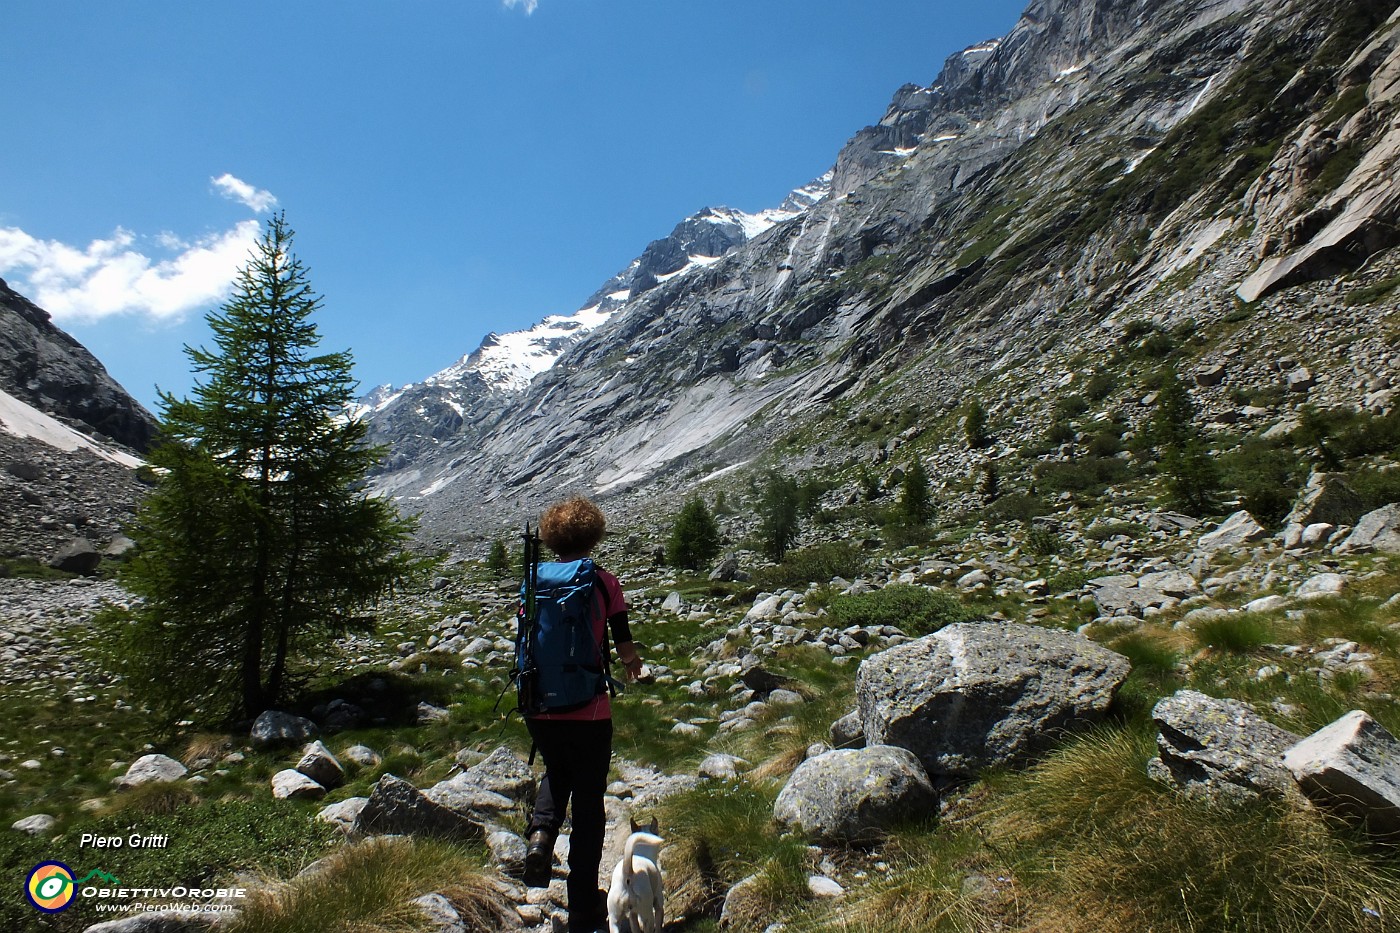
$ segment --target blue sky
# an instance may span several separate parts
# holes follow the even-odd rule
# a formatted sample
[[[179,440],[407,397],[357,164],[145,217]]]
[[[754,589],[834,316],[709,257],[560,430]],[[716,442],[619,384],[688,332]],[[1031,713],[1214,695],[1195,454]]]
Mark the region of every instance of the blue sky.
[[[208,343],[204,313],[217,305],[267,210],[284,209],[326,309],[319,320],[326,349],[352,349],[362,387],[419,380],[474,349],[486,332],[525,328],[549,314],[573,312],[602,282],[685,216],[709,204],[758,211],[827,169],[852,133],[878,119],[901,83],[931,83],[948,54],[1011,29],[1025,0],[969,4],[920,0],[397,0],[75,2],[8,0],[0,59],[6,86],[0,101],[0,277],[50,311],[138,398],[153,407],[156,384],[182,395],[191,384],[183,345]]]

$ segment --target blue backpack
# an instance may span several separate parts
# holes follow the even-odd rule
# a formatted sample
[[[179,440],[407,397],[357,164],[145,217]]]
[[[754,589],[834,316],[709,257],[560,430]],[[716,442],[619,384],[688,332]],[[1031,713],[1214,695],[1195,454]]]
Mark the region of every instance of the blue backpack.
[[[514,668],[510,674],[517,687],[518,699],[517,710],[525,715],[567,712],[580,709],[606,690],[615,691],[615,683],[607,671],[606,629],[602,642],[593,636],[599,600],[597,571],[591,558],[568,562],[539,562],[537,537],[526,533],[526,578],[521,586]]]

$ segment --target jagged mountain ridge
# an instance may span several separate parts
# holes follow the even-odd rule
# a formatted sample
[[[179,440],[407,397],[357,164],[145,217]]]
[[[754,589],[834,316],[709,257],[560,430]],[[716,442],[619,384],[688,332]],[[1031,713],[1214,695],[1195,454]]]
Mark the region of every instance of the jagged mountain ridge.
[[[1316,183],[1293,162],[1294,140],[1332,115],[1348,88],[1368,81],[1360,106],[1320,133],[1366,154],[1333,190],[1327,220],[1358,221],[1367,248],[1385,248],[1390,202],[1374,194],[1386,176],[1385,131],[1392,108],[1383,88],[1395,58],[1394,24],[1371,37],[1385,13],[1365,4],[1188,0],[1165,3],[1063,1],[1032,3],[1009,36],[953,56],[931,86],[901,88],[881,123],[857,134],[836,160],[831,197],[681,280],[661,282],[574,346],[471,440],[404,464],[381,485],[423,515],[431,538],[521,513],[566,486],[608,495],[685,483],[767,452],[778,434],[894,377],[951,406],[982,376],[971,363],[1023,363],[1042,341],[1093,334],[1167,277],[1216,253],[1249,276],[1270,249],[1291,255],[1317,231],[1293,226],[1306,205],[1298,197],[1261,200],[1261,192]],[[1356,264],[1342,248],[1318,247],[1333,264]],[[1222,314],[1226,297],[1216,294],[1203,311]],[[1355,199],[1373,208],[1358,214],[1345,206]],[[1279,278],[1257,293],[1292,284]],[[928,369],[935,357],[950,371]]]
[[[567,349],[610,319],[630,301],[661,284],[708,265],[779,223],[796,218],[826,197],[830,189],[829,173],[789,193],[780,206],[752,214],[726,207],[707,207],[678,223],[669,235],[650,243],[640,256],[602,284],[580,309],[569,315],[551,315],[529,329],[501,334],[489,333],[477,348],[422,382],[398,388],[381,385],[360,399],[352,414],[368,419],[371,441],[392,448],[385,470],[391,473],[448,447],[459,446],[487,429],[489,422],[525,390],[536,375],[550,368]]]

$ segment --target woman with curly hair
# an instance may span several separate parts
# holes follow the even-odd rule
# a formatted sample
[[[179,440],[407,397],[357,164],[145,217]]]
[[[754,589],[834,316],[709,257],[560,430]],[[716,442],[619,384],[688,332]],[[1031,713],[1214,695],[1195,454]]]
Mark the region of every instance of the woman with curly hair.
[[[593,933],[606,919],[606,900],[597,885],[605,830],[604,796],[607,784],[613,732],[609,691],[602,691],[577,709],[526,715],[526,725],[545,766],[529,828],[524,880],[532,888],[549,885],[554,844],[568,807],[572,818],[567,887],[570,933]],[[539,538],[565,563],[587,559],[605,536],[606,520],[600,509],[588,499],[579,497],[550,506],[540,518]],[[594,641],[601,646],[609,632],[629,680],[636,679],[644,667],[629,629],[627,605],[616,576],[595,565],[594,610],[591,619]]]

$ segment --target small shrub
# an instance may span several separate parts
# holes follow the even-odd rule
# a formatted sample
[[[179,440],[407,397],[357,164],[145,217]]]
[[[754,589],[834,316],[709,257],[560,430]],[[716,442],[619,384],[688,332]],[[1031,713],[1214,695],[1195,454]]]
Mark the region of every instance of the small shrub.
[[[903,522],[913,525],[926,525],[933,516],[933,503],[931,498],[929,478],[923,466],[921,458],[915,456],[905,474],[901,487],[901,495],[898,508]]]
[[[966,621],[974,616],[956,598],[945,593],[913,585],[896,584],[868,593],[838,597],[832,600],[827,612],[833,626],[840,628],[855,626],[877,627],[884,625],[895,626],[913,637],[929,634],[955,622]]]
[[[1098,402],[1107,398],[1118,385],[1118,380],[1107,373],[1097,372],[1086,383],[1084,389],[1085,396],[1093,401]]]
[[[1010,493],[999,497],[996,501],[982,511],[983,519],[992,524],[1004,522],[1026,522],[1036,517],[1049,514],[1053,511],[1049,504],[1037,496],[1024,493]]]
[[[1267,527],[1277,527],[1288,514],[1309,466],[1291,447],[1258,439],[1250,439],[1223,457],[1222,464],[1225,481],[1239,491],[1242,507]]]
[[[1377,302],[1387,297],[1398,288],[1400,288],[1400,275],[1378,281],[1369,285],[1360,287],[1348,292],[1343,299],[1346,304],[1353,306]]]
[[[1400,469],[1362,469],[1354,471],[1347,476],[1347,482],[1361,497],[1363,511],[1370,511],[1395,502],[1400,502]]]
[[[1077,432],[1067,421],[1057,420],[1051,423],[1046,432],[1045,441],[1053,447],[1057,447],[1064,444],[1074,442],[1077,437]]]
[[[903,521],[896,521],[882,526],[881,534],[887,544],[892,548],[901,549],[911,547],[921,547],[930,543],[937,533],[931,525],[919,523],[911,523]]]
[[[802,493],[796,481],[775,471],[769,474],[762,492],[759,506],[760,526],[759,533],[764,551],[770,559],[780,563],[796,541],[799,532],[802,500]]]
[[[974,399],[968,403],[964,419],[964,430],[967,443],[970,449],[982,449],[989,445],[991,440],[988,430],[988,415],[985,409],[978,400]]]
[[[1071,461],[1053,461],[1040,464],[1034,470],[1037,480],[1048,490],[1054,492],[1071,492],[1095,495],[1102,493],[1107,486],[1122,481],[1128,475],[1128,463],[1116,457],[1085,457]]]
[[[511,573],[512,567],[511,560],[504,541],[500,539],[494,539],[491,545],[487,561],[487,569],[495,577],[503,577]]]
[[[1076,591],[1082,589],[1091,578],[1090,574],[1081,570],[1066,570],[1050,575],[1047,579],[1047,587],[1050,592],[1057,595]]]
[[[1053,408],[1053,414],[1056,420],[1068,421],[1087,413],[1089,409],[1089,404],[1081,395],[1071,394],[1057,400]]]
[[[790,552],[779,564],[759,570],[753,577],[752,583],[760,588],[769,590],[789,587],[804,586],[810,583],[826,583],[837,576],[852,580],[864,570],[866,559],[860,550],[847,541],[820,544]]]
[[[1117,537],[1139,538],[1147,534],[1148,530],[1147,526],[1139,522],[1103,522],[1092,526],[1084,532],[1085,537],[1090,540],[1101,542]]]
[[[1065,541],[1053,530],[1043,525],[1032,524],[1027,530],[1025,538],[1025,548],[1027,552],[1036,557],[1045,557],[1062,552],[1066,546]]]

